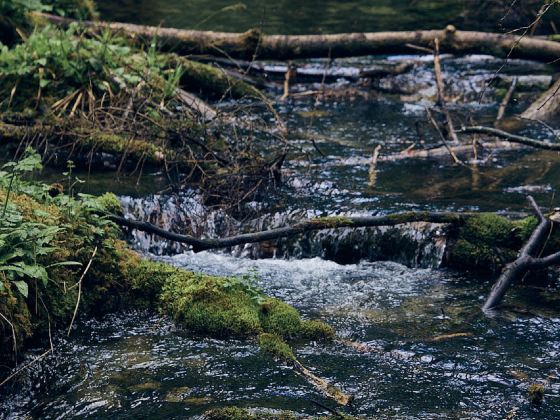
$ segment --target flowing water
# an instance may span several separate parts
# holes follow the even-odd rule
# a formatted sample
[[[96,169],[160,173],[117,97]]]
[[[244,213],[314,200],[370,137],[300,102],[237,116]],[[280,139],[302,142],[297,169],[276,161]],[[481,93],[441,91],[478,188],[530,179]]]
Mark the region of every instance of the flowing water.
[[[294,349],[301,362],[357,398],[346,412],[370,418],[432,419],[437,418],[556,419],[560,410],[560,316],[557,290],[517,286],[508,297],[508,308],[493,318],[483,316],[479,308],[489,288],[491,279],[459,274],[439,268],[445,248],[445,228],[434,224],[390,229],[327,232],[281,241],[275,247],[247,246],[224,252],[193,252],[138,233],[130,238],[135,247],[151,256],[188,269],[211,274],[255,277],[262,290],[297,307],[306,318],[320,318],[332,324],[341,338],[364,344],[358,349],[343,344],[295,343]],[[556,153],[517,151],[487,153],[465,167],[451,164],[450,159],[379,162],[372,180],[370,162],[373,148],[380,143],[384,155],[399,151],[414,143],[426,148],[438,142],[428,130],[420,143],[416,126],[425,119],[424,107],[433,97],[433,77],[428,57],[399,57],[336,61],[336,68],[355,69],[380,61],[414,61],[413,72],[380,81],[387,87],[397,86],[406,93],[316,101],[310,98],[286,102],[279,111],[293,133],[291,142],[310,154],[310,160],[293,155],[285,165],[283,189],[272,200],[250,205],[261,210],[242,223],[223,213],[205,208],[197,191],[186,190],[173,196],[147,194],[160,188],[162,174],[146,174],[137,188],[133,182],[116,184],[112,176],[94,176],[86,186],[88,192],[118,189],[125,212],[133,217],[150,220],[164,227],[202,235],[216,236],[281,226],[304,217],[337,214],[378,214],[409,209],[510,211],[525,211],[524,194],[531,192],[544,204],[554,203],[554,192],[560,188],[560,167]],[[176,327],[172,321],[149,313],[118,313],[97,320],[81,321],[70,338],[55,337],[56,352],[6,387],[0,403],[0,418],[196,418],[209,408],[233,405],[267,410],[286,409],[309,415],[326,413],[315,401],[333,408],[333,403],[285,366],[260,353],[253,341],[216,340],[195,336]],[[361,29],[375,21],[379,28],[406,28],[422,15],[426,26],[445,23],[440,2],[426,2],[431,8],[403,9],[398,24],[390,6],[406,2],[320,2],[321,8],[330,12],[307,28],[311,32]],[[495,87],[482,92],[500,62],[490,57],[444,58],[445,78],[461,98],[453,108],[459,121],[490,121],[497,112]],[[127,2],[100,2],[105,16],[121,18],[126,9],[128,19],[155,24],[165,15],[166,22],[193,28],[199,18],[231,3],[162,1],[141,3],[133,7]],[[296,33],[308,8],[270,1],[267,11],[267,28],[287,33],[287,21]],[[242,30],[259,15],[263,2],[253,2],[243,15],[219,14],[201,28]],[[534,63],[514,61],[504,74],[529,74],[527,85],[547,82],[551,69]],[[546,384],[545,404],[538,408],[527,402],[527,387],[534,382]],[[341,18],[349,10],[359,11],[347,22]],[[545,138],[547,134],[533,127],[528,133]],[[308,61],[306,67],[326,66],[322,61]],[[30,351],[29,359],[44,351],[39,347]],[[525,107],[522,93],[514,111]],[[320,3],[305,2],[312,9]]]

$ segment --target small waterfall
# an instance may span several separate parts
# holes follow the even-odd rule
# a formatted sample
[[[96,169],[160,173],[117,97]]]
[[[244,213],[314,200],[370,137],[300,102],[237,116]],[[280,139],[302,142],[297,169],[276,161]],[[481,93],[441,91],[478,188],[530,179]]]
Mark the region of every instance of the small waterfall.
[[[169,231],[201,237],[215,237],[233,234],[239,230],[239,223],[230,217],[222,211],[209,211],[202,203],[202,197],[196,191],[188,190],[175,195],[154,195],[142,198],[134,198],[121,195],[120,200],[125,216],[137,220],[147,221]],[[158,255],[166,255],[182,253],[190,249],[187,245],[166,240],[151,234],[134,230],[130,235],[130,241],[136,249]]]
[[[440,224],[418,222],[393,227],[329,229],[263,243],[249,244],[215,252],[226,252],[233,256],[253,259],[270,258],[311,258],[318,257],[344,264],[355,263],[364,260],[370,261],[387,260],[397,262],[411,267],[434,268],[441,265],[446,246],[446,233],[445,226]],[[176,195],[156,195],[145,198],[120,197],[125,214],[133,219],[147,221],[167,230],[199,237],[222,237],[248,232],[267,230],[292,224],[307,218],[328,216],[328,213],[316,210],[294,210],[282,212],[269,213],[242,223],[234,219],[221,210],[210,210],[203,205],[201,196],[192,190]],[[144,252],[148,252],[158,255],[170,255],[184,253],[190,248],[186,245],[168,241],[143,232],[132,231],[130,240],[134,247]]]

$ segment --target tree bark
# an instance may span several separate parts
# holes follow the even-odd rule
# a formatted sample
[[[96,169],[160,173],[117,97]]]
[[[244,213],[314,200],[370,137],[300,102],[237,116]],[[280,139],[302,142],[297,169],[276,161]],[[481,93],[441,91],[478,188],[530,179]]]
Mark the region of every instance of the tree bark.
[[[560,78],[552,86],[552,87],[539,96],[537,100],[530,105],[521,115],[522,118],[533,120],[547,121],[552,120],[552,118],[560,113]]]
[[[498,57],[521,58],[549,62],[560,58],[560,43],[533,37],[521,37],[513,35],[468,31],[457,31],[454,27],[450,26],[444,30],[435,30],[365,33],[351,33],[320,35],[263,35],[259,30],[250,30],[244,33],[234,33],[173,29],[122,23],[82,21],[80,25],[95,30],[108,29],[142,42],[151,43],[156,38],[161,47],[183,55],[192,54],[204,54],[249,59],[253,58],[286,60],[290,59],[324,57],[349,57],[366,55],[410,53],[415,51],[409,44],[425,48],[432,48],[434,39],[439,39],[441,52],[466,54],[467,53],[490,54]],[[52,15],[36,13],[37,18],[54,24],[66,26],[74,20]]]

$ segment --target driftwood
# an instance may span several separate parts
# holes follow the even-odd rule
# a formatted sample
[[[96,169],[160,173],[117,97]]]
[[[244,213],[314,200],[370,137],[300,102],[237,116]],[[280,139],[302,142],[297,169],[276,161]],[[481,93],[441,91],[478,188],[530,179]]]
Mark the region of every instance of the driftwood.
[[[556,115],[560,114],[560,79],[553,84],[551,88],[539,96],[537,100],[528,107],[521,115],[522,118],[532,120],[540,120],[544,121],[551,120]]]
[[[417,149],[414,147],[409,147],[401,152],[378,156],[378,162],[391,162],[414,158],[423,159],[436,159],[448,156],[452,153],[457,157],[470,153],[477,154],[477,148],[488,150],[493,150],[500,149],[509,150],[518,147],[518,145],[507,141],[500,141],[488,142],[477,141],[473,144],[463,144],[456,146],[445,145],[443,146],[427,149]]]
[[[300,222],[294,225],[260,232],[250,233],[216,239],[212,238],[202,239],[165,230],[147,222],[134,220],[114,215],[108,215],[108,219],[119,225],[156,235],[165,239],[190,245],[194,252],[198,252],[211,249],[226,248],[249,243],[254,243],[288,237],[313,231],[338,228],[349,228],[391,226],[415,222],[424,222],[461,225],[470,217],[472,217],[472,213],[453,212],[406,212],[383,216],[363,216],[349,217],[337,216],[311,219]]]
[[[538,257],[544,246],[552,228],[552,222],[549,218],[545,217],[533,198],[529,195],[528,199],[539,220],[539,224],[532,234],[527,242],[520,251],[516,260],[506,266],[500,277],[494,285],[483,307],[483,311],[488,311],[493,309],[499,305],[509,287],[514,283],[524,278],[529,271],[544,269],[553,265],[560,263],[560,251],[543,258]]]
[[[352,402],[354,398],[354,396],[345,393],[337,387],[329,383],[324,379],[316,375],[303,365],[296,359],[291,364],[294,370],[326,395],[342,406],[346,406]]]
[[[560,143],[551,143],[534,139],[527,137],[514,134],[495,128],[483,126],[462,127],[457,133],[476,134],[484,134],[500,138],[508,141],[509,142],[517,143],[537,148],[548,150],[560,151]]]
[[[193,111],[199,116],[206,122],[212,121],[217,117],[218,113],[212,107],[202,100],[195,95],[184,90],[179,88],[176,92],[177,98],[186,106]]]
[[[414,63],[406,61],[397,64],[389,62],[382,62],[362,68],[352,67],[347,68],[343,67],[303,67],[295,68],[295,71],[291,78],[292,83],[328,83],[335,82],[340,79],[344,79],[352,81],[358,81],[361,79],[377,79],[392,75],[399,75],[407,72],[414,67]],[[252,62],[240,60],[224,59],[213,57],[203,57],[190,56],[190,60],[199,60],[203,62],[215,63],[228,68],[225,72],[230,72],[229,68],[233,67],[245,74],[232,73],[232,77],[247,77],[246,75],[252,76],[252,78],[248,78],[247,82],[256,85],[263,82],[258,79],[253,79],[257,77],[264,78],[271,81],[282,82],[289,67],[284,64],[266,64],[259,62]]]
[[[459,143],[459,140],[455,131],[453,122],[447,106],[444,91],[445,93],[445,87],[441,68],[440,51],[440,44],[439,39],[435,38],[434,41],[434,69],[436,81],[437,95],[437,100],[436,104],[440,107],[444,117],[443,125],[445,129],[444,137],[446,136],[455,143]],[[433,124],[434,121],[433,118],[432,119],[429,110],[428,115]],[[454,160],[457,161],[456,155],[455,157],[451,151]]]
[[[443,30],[436,30],[316,35],[263,35],[259,30],[250,30],[244,33],[233,33],[174,29],[122,23],[82,21],[80,25],[95,30],[109,29],[149,44],[156,38],[161,47],[183,55],[194,54],[205,54],[250,59],[256,58],[286,60],[291,59],[321,57],[349,57],[365,55],[411,53],[416,50],[411,46],[432,49],[434,39],[439,39],[441,52],[465,54],[469,53],[488,54],[501,57],[530,59],[547,62],[560,58],[560,43],[533,37],[469,31],[457,31],[452,25]],[[66,27],[75,20],[48,14],[35,13],[37,19]]]

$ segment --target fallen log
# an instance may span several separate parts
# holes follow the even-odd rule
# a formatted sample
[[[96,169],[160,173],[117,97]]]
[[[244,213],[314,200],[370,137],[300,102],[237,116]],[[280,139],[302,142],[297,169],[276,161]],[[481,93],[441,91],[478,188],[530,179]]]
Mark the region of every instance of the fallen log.
[[[411,53],[415,51],[410,45],[431,49],[435,38],[439,40],[441,52],[464,54],[471,53],[488,54],[504,58],[520,58],[548,62],[556,60],[560,57],[560,43],[533,37],[469,31],[457,31],[452,25],[443,30],[405,31],[369,33],[352,33],[317,35],[265,35],[255,29],[242,33],[234,33],[175,29],[114,22],[90,21],[81,21],[81,26],[94,30],[104,30],[108,29],[138,41],[150,44],[157,38],[160,47],[165,50],[171,50],[182,55],[195,54],[204,54],[249,59],[276,59],[281,60],[322,57],[350,57],[366,55]],[[76,21],[71,19],[44,13],[34,13],[37,20],[64,26]]]
[[[132,135],[116,134],[112,132],[93,129],[60,126],[53,124],[16,125],[0,121],[0,138],[4,144],[9,143],[23,144],[38,146],[44,139],[55,138],[58,152],[65,148],[72,151],[84,150],[83,156],[94,152],[107,154],[120,157],[124,156],[136,162],[140,161],[157,166],[162,165],[165,161],[173,162],[181,157],[175,156],[162,146],[154,144],[154,142],[141,138],[136,138]],[[54,149],[52,143],[50,148]]]
[[[524,136],[513,134],[496,128],[483,126],[471,126],[467,127],[463,127],[457,131],[458,133],[477,134],[484,134],[500,138],[508,141],[509,142],[517,143],[537,148],[548,150],[560,151],[560,144],[547,142],[534,139]]]
[[[544,247],[552,228],[552,221],[543,214],[539,207],[530,195],[528,199],[539,221],[539,224],[532,234],[527,242],[520,251],[516,260],[508,264],[497,281],[494,285],[486,301],[482,307],[485,312],[492,310],[498,306],[509,288],[512,284],[524,278],[530,270],[540,270],[560,263],[560,252],[555,253],[545,257],[537,257]]]
[[[446,224],[461,225],[470,217],[474,215],[471,213],[451,212],[406,212],[382,216],[340,216],[324,217],[306,220],[290,226],[252,233],[242,234],[230,237],[201,239],[193,236],[175,233],[165,230],[145,221],[138,221],[115,215],[107,215],[108,219],[119,225],[156,235],[165,239],[190,245],[194,252],[198,252],[211,249],[226,248],[249,243],[255,243],[292,236],[308,232],[329,229],[389,226],[417,222],[425,222]]]
[[[295,76],[291,79],[296,83],[319,83],[323,82],[328,83],[335,82],[340,79],[344,79],[352,81],[357,81],[361,79],[376,79],[406,73],[414,67],[414,63],[406,61],[397,64],[389,62],[380,62],[363,68],[357,67],[327,67],[323,68],[316,66],[309,66],[297,67]],[[220,64],[229,68],[233,67],[246,73],[252,76],[260,76],[278,82],[283,81],[288,68],[285,64],[266,64],[259,62],[252,62],[226,59],[203,57],[200,61]],[[196,59],[196,57],[190,57],[190,59]]]
[[[488,142],[476,141],[475,144],[463,144],[456,146],[447,145],[426,149],[417,149],[413,147],[410,147],[400,152],[379,156],[378,161],[383,162],[393,162],[405,159],[436,159],[445,157],[450,155],[450,151],[458,157],[473,153],[473,158],[476,158],[477,152],[477,148],[488,150],[494,150],[499,149],[510,150],[520,146],[508,141],[500,141]]]
[[[560,78],[552,86],[552,87],[539,96],[536,101],[531,104],[521,115],[521,118],[525,119],[534,120],[548,121],[560,113]]]

